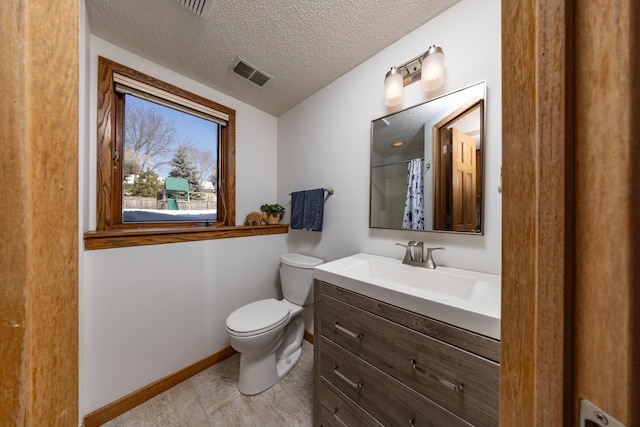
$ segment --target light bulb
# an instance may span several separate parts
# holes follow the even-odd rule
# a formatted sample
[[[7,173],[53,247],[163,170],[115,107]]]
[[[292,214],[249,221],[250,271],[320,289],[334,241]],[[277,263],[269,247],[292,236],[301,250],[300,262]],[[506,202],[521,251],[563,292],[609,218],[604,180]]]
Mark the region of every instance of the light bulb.
[[[385,81],[385,92],[384,90],[385,105],[390,107],[398,105],[402,103],[403,97],[403,77],[401,73],[393,66],[390,71],[386,74]]]
[[[438,89],[443,85],[444,81],[445,68],[444,67],[444,54],[442,48],[432,45],[422,58],[421,73],[421,83],[423,91],[432,91]]]

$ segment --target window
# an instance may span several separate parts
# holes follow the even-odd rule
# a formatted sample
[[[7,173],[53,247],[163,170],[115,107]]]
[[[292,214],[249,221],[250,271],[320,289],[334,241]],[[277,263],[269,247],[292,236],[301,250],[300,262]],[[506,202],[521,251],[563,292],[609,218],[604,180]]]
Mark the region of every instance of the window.
[[[98,99],[97,231],[156,227],[187,227],[201,224],[223,226],[235,226],[235,111],[104,58],[99,58]]]

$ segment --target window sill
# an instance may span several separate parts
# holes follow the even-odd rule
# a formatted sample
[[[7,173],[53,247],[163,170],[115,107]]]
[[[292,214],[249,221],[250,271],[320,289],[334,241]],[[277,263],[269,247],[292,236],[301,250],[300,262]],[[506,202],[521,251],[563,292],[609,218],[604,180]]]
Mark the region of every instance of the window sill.
[[[218,239],[288,233],[288,224],[280,224],[276,225],[252,226],[226,226],[206,227],[202,226],[179,228],[147,228],[114,230],[98,231],[91,231],[84,234],[84,244],[85,250],[91,250],[174,243]]]

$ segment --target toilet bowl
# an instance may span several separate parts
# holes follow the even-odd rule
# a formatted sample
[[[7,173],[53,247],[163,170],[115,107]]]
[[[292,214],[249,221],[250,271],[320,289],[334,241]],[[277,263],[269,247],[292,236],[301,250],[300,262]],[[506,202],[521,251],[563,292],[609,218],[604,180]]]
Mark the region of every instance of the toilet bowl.
[[[322,263],[322,260],[298,254],[285,254],[280,257],[280,276],[284,298],[280,300],[272,298],[252,302],[237,309],[227,317],[226,326],[230,344],[240,355],[240,362],[238,390],[245,395],[257,394],[272,386],[289,372],[300,358],[302,341],[304,336],[304,321],[302,317],[304,306],[313,303],[313,267]]]

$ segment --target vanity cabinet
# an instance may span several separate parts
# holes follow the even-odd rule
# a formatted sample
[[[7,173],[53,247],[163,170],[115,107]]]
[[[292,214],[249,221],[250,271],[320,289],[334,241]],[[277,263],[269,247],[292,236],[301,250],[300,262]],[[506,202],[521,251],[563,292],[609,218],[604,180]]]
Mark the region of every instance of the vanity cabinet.
[[[314,421],[316,426],[474,426],[498,426],[499,341],[384,303],[325,282],[315,280],[315,384]]]

